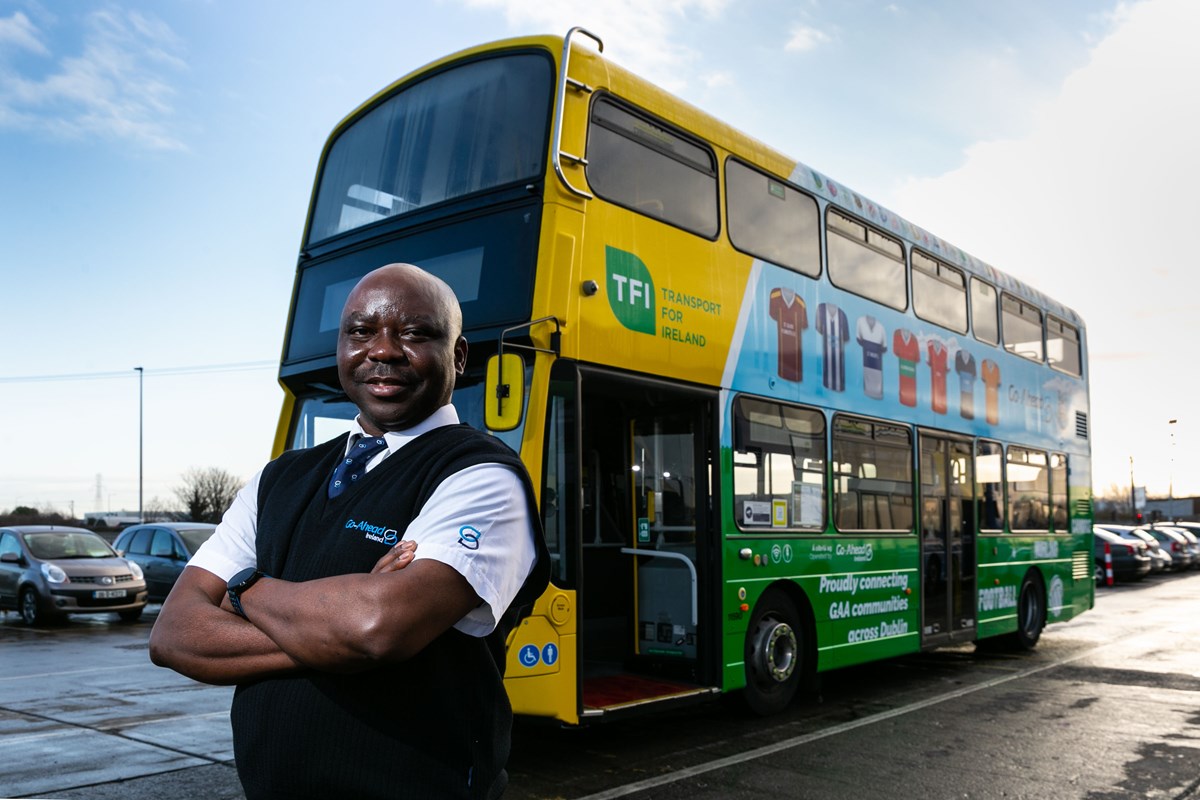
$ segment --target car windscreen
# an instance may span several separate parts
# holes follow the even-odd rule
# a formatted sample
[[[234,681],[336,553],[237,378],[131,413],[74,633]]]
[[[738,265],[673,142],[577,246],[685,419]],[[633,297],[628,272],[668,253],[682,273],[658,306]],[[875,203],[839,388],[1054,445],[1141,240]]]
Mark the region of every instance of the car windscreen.
[[[105,540],[94,534],[82,533],[45,532],[25,534],[24,539],[32,555],[39,560],[66,559],[110,558],[116,555]]]
[[[215,531],[215,528],[198,528],[194,529],[179,529],[177,532],[185,544],[189,553],[194,554],[205,541],[210,538]]]

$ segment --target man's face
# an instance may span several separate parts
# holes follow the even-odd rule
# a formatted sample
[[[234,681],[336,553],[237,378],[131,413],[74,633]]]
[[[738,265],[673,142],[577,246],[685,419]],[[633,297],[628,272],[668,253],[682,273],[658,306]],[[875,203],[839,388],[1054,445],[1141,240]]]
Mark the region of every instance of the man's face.
[[[361,425],[370,436],[414,426],[449,401],[457,377],[465,368],[467,347],[451,317],[453,297],[425,274],[415,270],[387,267],[368,275],[352,292],[343,311],[338,340],[337,359],[339,379],[350,400],[359,408]]]

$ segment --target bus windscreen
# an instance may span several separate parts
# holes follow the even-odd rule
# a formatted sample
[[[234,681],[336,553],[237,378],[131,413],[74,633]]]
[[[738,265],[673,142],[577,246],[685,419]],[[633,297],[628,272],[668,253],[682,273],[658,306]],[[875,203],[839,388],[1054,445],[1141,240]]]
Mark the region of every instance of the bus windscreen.
[[[473,61],[439,72],[404,89],[374,107],[341,132],[330,147],[322,169],[307,241],[309,245],[372,223],[441,202],[540,176],[544,169],[553,75],[552,64],[544,54],[520,53]]]

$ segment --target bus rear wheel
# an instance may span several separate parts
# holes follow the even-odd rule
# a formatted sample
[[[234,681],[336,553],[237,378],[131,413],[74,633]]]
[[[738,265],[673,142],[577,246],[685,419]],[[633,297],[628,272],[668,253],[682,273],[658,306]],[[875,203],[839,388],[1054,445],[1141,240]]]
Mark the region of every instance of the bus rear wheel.
[[[1018,598],[1017,617],[1018,626],[1016,631],[1008,636],[1006,642],[1013,650],[1030,651],[1036,647],[1045,624],[1046,616],[1045,595],[1040,578],[1032,570],[1024,576],[1022,581]]]
[[[779,713],[787,707],[795,696],[803,671],[803,638],[795,603],[781,591],[767,591],[757,603],[746,635],[745,654],[746,684],[744,698],[751,711],[763,716]]]

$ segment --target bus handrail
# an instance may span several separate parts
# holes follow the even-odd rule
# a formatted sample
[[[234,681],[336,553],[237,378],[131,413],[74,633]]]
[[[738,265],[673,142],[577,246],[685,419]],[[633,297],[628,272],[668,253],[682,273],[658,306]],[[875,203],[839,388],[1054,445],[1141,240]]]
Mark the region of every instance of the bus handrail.
[[[684,554],[668,551],[639,548],[622,547],[620,553],[645,557],[659,557],[678,560],[684,562],[690,572],[691,586],[691,624],[695,627],[698,623],[698,609],[697,576],[696,569],[693,561]]]
[[[556,95],[556,105],[553,126],[554,149],[553,154],[553,163],[556,174],[566,189],[577,196],[587,199],[592,199],[593,195],[572,185],[565,174],[562,165],[562,158],[566,158],[576,164],[586,166],[587,162],[585,158],[573,155],[562,150],[562,134],[566,92],[567,86],[579,91],[590,93],[593,89],[585,83],[568,78],[571,40],[575,33],[582,33],[597,43],[600,52],[603,52],[603,42],[599,37],[583,28],[576,25],[569,30],[564,39],[560,71]]]
[[[498,354],[502,356],[506,348],[511,349],[517,349],[552,354],[556,356],[560,355],[561,347],[561,324],[555,316],[551,315],[526,322],[503,329],[500,334],[498,342]],[[541,348],[536,346],[518,344],[510,342],[506,344],[505,337],[511,332],[524,329],[529,329],[543,322],[554,322],[555,329],[550,335],[550,348]]]

